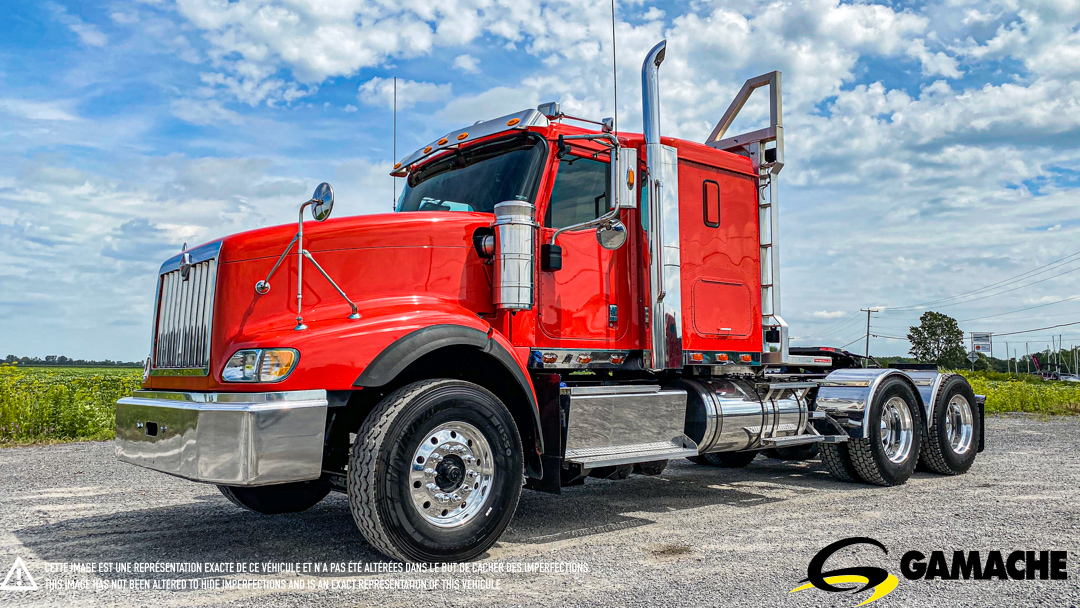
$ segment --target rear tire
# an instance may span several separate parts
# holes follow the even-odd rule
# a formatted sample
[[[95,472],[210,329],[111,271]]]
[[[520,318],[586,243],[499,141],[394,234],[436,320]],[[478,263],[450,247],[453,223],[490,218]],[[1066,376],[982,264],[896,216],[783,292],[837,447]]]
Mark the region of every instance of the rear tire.
[[[847,482],[855,482],[860,480],[859,476],[852,463],[848,446],[846,442],[845,443],[823,444],[821,448],[821,460],[827,471],[837,480]]]
[[[522,443],[511,413],[493,393],[477,385],[460,380],[441,379],[410,383],[387,396],[370,413],[358,433],[350,454],[347,489],[352,516],[363,535],[375,549],[394,559],[411,562],[455,562],[475,559],[494,545],[510,521],[517,506],[524,477]]]
[[[967,381],[962,376],[950,376],[942,385],[935,405],[929,430],[924,430],[924,440],[919,463],[927,470],[945,475],[956,475],[966,473],[974,462],[980,440],[981,425],[973,391]]]
[[[916,396],[908,384],[900,378],[892,377],[884,380],[868,411],[868,437],[847,441],[852,464],[858,475],[865,482],[877,485],[890,486],[901,485],[909,479],[918,461],[922,440],[922,415]]]
[[[326,497],[331,489],[329,481],[323,479],[319,480],[253,487],[217,485],[218,489],[231,503],[248,510],[263,514],[279,514],[301,512],[313,507]]]
[[[687,457],[690,461],[700,465],[724,468],[743,468],[750,464],[758,455],[758,451],[746,451],[744,452],[731,452],[711,453],[701,454],[697,456]]]

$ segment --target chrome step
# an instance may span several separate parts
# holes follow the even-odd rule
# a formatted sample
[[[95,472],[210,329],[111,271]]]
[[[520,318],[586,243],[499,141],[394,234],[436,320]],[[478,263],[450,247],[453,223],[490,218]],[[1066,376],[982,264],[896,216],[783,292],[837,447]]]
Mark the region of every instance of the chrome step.
[[[684,436],[680,441],[658,442],[585,448],[570,449],[566,450],[565,458],[567,462],[578,464],[585,468],[592,468],[680,458],[699,455],[695,443]]]
[[[771,438],[765,438],[761,440],[762,446],[768,448],[776,448],[819,443],[839,443],[847,441],[848,435],[830,435],[826,436],[814,434],[806,434]]]

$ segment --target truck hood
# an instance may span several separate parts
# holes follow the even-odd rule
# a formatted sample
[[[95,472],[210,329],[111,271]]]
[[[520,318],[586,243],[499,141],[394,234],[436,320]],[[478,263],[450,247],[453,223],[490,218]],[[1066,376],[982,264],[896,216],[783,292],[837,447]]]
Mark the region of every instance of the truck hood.
[[[304,247],[312,253],[356,249],[402,247],[461,247],[470,245],[475,228],[491,225],[493,218],[492,214],[469,212],[408,212],[344,217],[318,222],[310,220],[304,223]],[[234,234],[220,239],[222,246],[219,256],[219,263],[239,262],[279,256],[297,231],[297,223],[292,223]]]

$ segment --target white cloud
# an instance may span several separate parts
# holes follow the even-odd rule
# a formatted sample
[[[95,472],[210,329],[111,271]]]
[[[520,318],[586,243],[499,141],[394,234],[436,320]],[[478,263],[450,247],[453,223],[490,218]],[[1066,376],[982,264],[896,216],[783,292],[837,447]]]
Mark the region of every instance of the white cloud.
[[[100,47],[105,46],[108,42],[107,36],[98,29],[95,25],[86,23],[80,18],[67,12],[67,8],[52,2],[48,2],[44,4],[53,14],[56,19],[68,27],[72,32],[76,34],[83,43],[91,46]]]
[[[453,63],[454,68],[467,73],[479,73],[479,60],[471,55],[464,54],[456,57]]]
[[[14,116],[31,120],[62,121],[71,121],[76,120],[75,116],[71,114],[67,108],[68,103],[56,101],[35,101],[23,99],[0,99],[0,110]]]
[[[812,317],[823,319],[833,319],[843,317],[848,315],[851,313],[844,311],[823,311],[815,311],[811,313]]]
[[[172,102],[172,111],[173,115],[192,124],[203,125],[210,125],[222,123],[241,124],[244,118],[238,113],[225,107],[220,101],[212,99],[203,99],[181,98]]]
[[[358,100],[367,105],[394,108],[395,95],[398,109],[403,109],[419,103],[424,103],[444,100],[452,95],[452,86],[448,84],[440,84],[399,79],[387,78],[375,77],[361,84],[358,90]]]

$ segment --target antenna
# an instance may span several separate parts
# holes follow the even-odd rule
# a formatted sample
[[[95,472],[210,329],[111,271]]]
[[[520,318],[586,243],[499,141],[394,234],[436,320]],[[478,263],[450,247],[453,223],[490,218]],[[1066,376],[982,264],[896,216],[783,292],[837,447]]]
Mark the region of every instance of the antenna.
[[[390,160],[392,165],[397,162],[396,141],[397,119],[397,88],[396,83],[397,79],[395,75],[393,79],[393,158]],[[393,182],[393,196],[392,209],[396,209],[396,201],[397,197],[396,190],[396,176],[392,176]]]
[[[613,70],[613,89],[614,105],[613,128],[614,133],[618,134],[617,121],[618,106],[617,103],[617,66],[616,43],[615,0],[611,0],[612,36]]]

